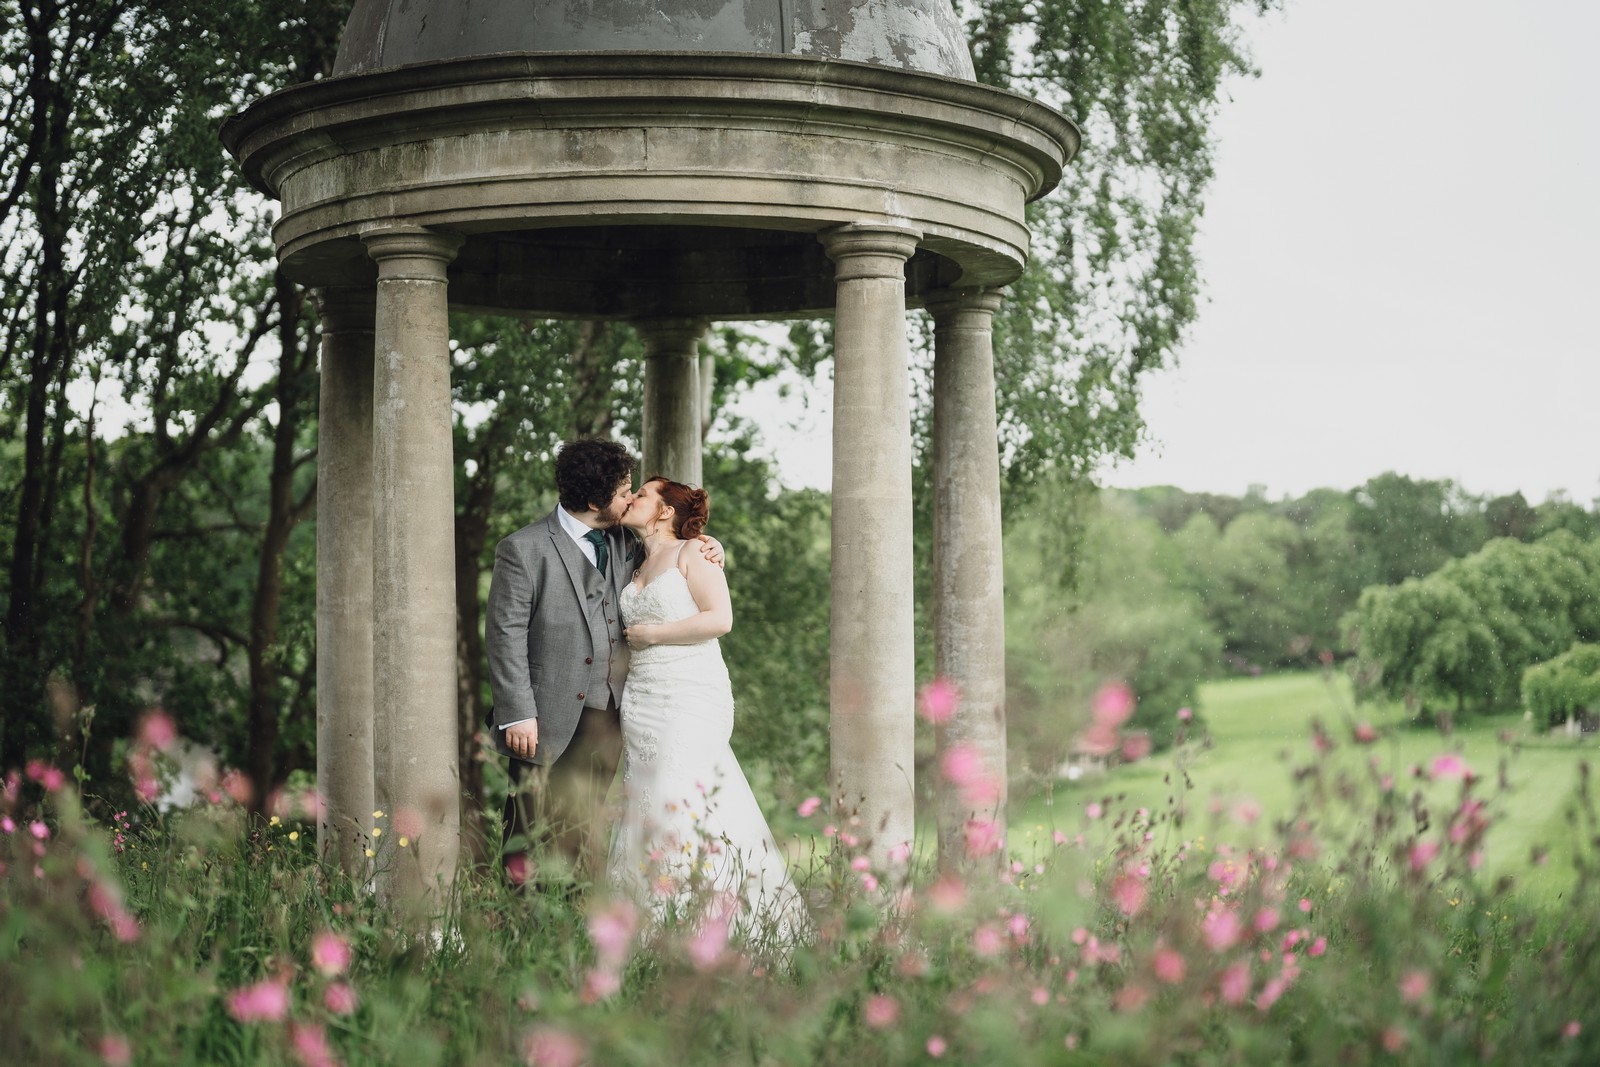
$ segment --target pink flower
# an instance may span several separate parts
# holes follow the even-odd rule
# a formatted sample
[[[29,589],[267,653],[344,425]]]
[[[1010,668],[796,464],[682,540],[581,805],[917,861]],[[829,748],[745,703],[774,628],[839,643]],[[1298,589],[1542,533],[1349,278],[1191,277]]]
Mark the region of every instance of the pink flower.
[[[1224,1001],[1231,1005],[1242,1004],[1249,994],[1251,982],[1248,964],[1239,961],[1227,968],[1222,974],[1219,980],[1219,991]]]
[[[422,815],[416,810],[403,806],[394,813],[392,821],[393,830],[398,834],[415,840],[422,835],[425,829],[425,821]]]
[[[1564,1038],[1569,1040],[1578,1037],[1582,1030],[1581,1023],[1577,1020],[1570,1020],[1563,1028],[1562,1034]]]
[[[1113,1000],[1113,1010],[1124,1013],[1130,1013],[1138,1011],[1148,1001],[1150,994],[1149,990],[1141,984],[1130,982],[1117,992]]]
[[[1308,955],[1312,957],[1320,957],[1325,954],[1327,947],[1327,940],[1325,936],[1318,936],[1314,941],[1308,951]]]
[[[1166,946],[1157,947],[1153,961],[1153,970],[1157,979],[1165,984],[1177,984],[1183,980],[1186,970],[1185,961],[1180,953]]]
[[[1142,881],[1127,873],[1117,875],[1112,884],[1110,892],[1112,898],[1123,915],[1132,917],[1142,909],[1147,897],[1146,887]]]
[[[132,1050],[128,1041],[122,1034],[108,1034],[101,1037],[98,1043],[98,1052],[107,1067],[128,1067],[132,1062]]]
[[[298,1059],[306,1067],[332,1067],[338,1062],[327,1042],[326,1034],[320,1024],[292,1022],[288,1025],[291,1044]]]
[[[947,876],[932,884],[928,890],[928,896],[931,903],[936,910],[944,914],[952,914],[960,910],[966,902],[966,888],[960,880],[952,876]]]
[[[1397,1054],[1406,1046],[1407,1040],[1405,1032],[1397,1027],[1391,1026],[1383,1031],[1380,1039],[1383,1049],[1392,1054]]]
[[[850,864],[851,869],[859,872],[871,869],[871,862],[869,858],[863,855],[853,858]]]
[[[1414,969],[1407,972],[1402,978],[1399,984],[1399,990],[1403,1000],[1407,1003],[1415,1003],[1427,996],[1431,988],[1431,977],[1425,972],[1419,969]]]
[[[820,808],[822,803],[820,797],[813,795],[806,798],[797,808],[797,814],[803,818],[808,818],[814,815]]]
[[[1142,731],[1126,736],[1122,741],[1122,758],[1128,762],[1135,762],[1148,756],[1152,750],[1152,741],[1148,733]]]
[[[706,921],[689,939],[686,946],[687,954],[696,968],[703,971],[716,967],[723,958],[729,935],[729,925],[725,919],[718,918]]]
[[[947,1050],[948,1046],[946,1040],[941,1036],[936,1034],[930,1036],[926,1043],[926,1050],[928,1055],[932,1058],[941,1058]]]
[[[1285,992],[1289,983],[1289,978],[1283,975],[1270,978],[1264,985],[1256,1000],[1256,1007],[1261,1011],[1267,1011]]]
[[[1413,873],[1420,873],[1426,869],[1439,852],[1440,847],[1436,842],[1428,841],[1419,841],[1411,849],[1409,855],[1409,864]]]
[[[897,1024],[900,1014],[900,1003],[893,997],[879,994],[868,998],[863,1008],[863,1021],[870,1029],[881,1030],[889,1029]]]
[[[26,768],[26,774],[29,779],[40,783],[45,790],[51,793],[59,792],[65,783],[65,777],[62,771],[52,765],[46,764],[38,760],[34,760],[29,762]]]
[[[1298,907],[1301,912],[1308,914],[1312,911],[1313,907],[1312,901],[1308,898],[1301,898],[1298,903]]]
[[[224,792],[237,804],[247,804],[251,799],[253,791],[253,785],[248,776],[237,770],[228,770],[223,776],[221,784]]]
[[[338,982],[329,985],[324,994],[324,1005],[331,1014],[345,1016],[355,1013],[359,1004],[359,998],[354,987],[347,983]]]
[[[1005,939],[1004,935],[998,926],[992,923],[983,923],[974,930],[972,938],[974,952],[979,956],[990,957],[997,955],[1005,949]]]
[[[1097,820],[1103,816],[1103,808],[1101,804],[1097,802],[1090,802],[1085,809],[1086,817],[1091,820]]]
[[[1180,721],[1187,722],[1191,721],[1193,717],[1192,709],[1186,707],[1182,707],[1176,712],[1177,717]]]
[[[287,1015],[289,1007],[289,995],[286,983],[277,979],[268,979],[237,989],[228,994],[226,1004],[229,1014],[241,1022],[281,1021]]]
[[[1209,912],[1203,921],[1203,932],[1205,940],[1213,952],[1223,952],[1237,944],[1240,940],[1243,932],[1242,925],[1238,917],[1233,911],[1225,909]]]
[[[351,951],[347,939],[332,931],[324,930],[313,936],[310,951],[310,959],[313,967],[326,978],[345,973],[351,961]]]
[[[157,709],[149,712],[141,719],[138,729],[138,742],[148,748],[164,752],[170,750],[177,740],[177,730],[173,719],[163,711]]]
[[[959,787],[964,786],[979,779],[986,774],[983,757],[976,747],[969,744],[959,743],[948,748],[941,757],[941,769],[946,779]]]
[[[1458,754],[1445,754],[1437,757],[1433,760],[1431,768],[1431,777],[1436,780],[1443,778],[1472,778],[1472,772],[1463,759]]]
[[[1135,704],[1134,693],[1125,683],[1113,682],[1102,686],[1093,699],[1092,714],[1095,723],[1113,728],[1118,727],[1132,715]]]
[[[1259,933],[1269,932],[1278,926],[1280,919],[1279,914],[1276,909],[1269,907],[1263,907],[1257,913],[1253,921],[1253,928]]]
[[[34,820],[29,825],[29,832],[34,839],[41,841],[49,840],[50,832],[46,824],[42,821]]]
[[[15,831],[16,825],[9,815],[0,816],[0,829],[9,834]]]
[[[1003,844],[1003,837],[998,823],[987,819],[968,819],[964,828],[965,845],[968,856],[983,856],[998,852]]]
[[[875,891],[879,885],[879,881],[872,873],[866,873],[861,875],[861,879],[864,889],[868,892]]]
[[[1368,722],[1361,722],[1355,727],[1354,734],[1355,739],[1358,743],[1365,744],[1369,744],[1374,743],[1377,739],[1377,733],[1374,727]]]
[[[524,1063],[531,1067],[579,1067],[587,1055],[587,1046],[580,1038],[564,1030],[548,1026],[533,1028],[523,1039],[522,1050]]]
[[[591,914],[588,921],[588,930],[596,948],[597,958],[604,969],[617,969],[626,961],[631,950],[634,935],[638,927],[638,913],[633,903],[625,898],[618,898],[609,905]]]
[[[945,723],[952,718],[959,703],[959,690],[955,684],[945,679],[936,679],[921,688],[918,701],[919,710],[924,719],[936,725]]]
[[[889,850],[888,857],[889,862],[896,864],[906,863],[912,855],[912,846],[910,842],[899,842]]]
[[[621,988],[620,976],[615,971],[608,968],[599,967],[590,970],[587,974],[580,995],[580,1000],[586,1004],[594,1004],[615,995]]]

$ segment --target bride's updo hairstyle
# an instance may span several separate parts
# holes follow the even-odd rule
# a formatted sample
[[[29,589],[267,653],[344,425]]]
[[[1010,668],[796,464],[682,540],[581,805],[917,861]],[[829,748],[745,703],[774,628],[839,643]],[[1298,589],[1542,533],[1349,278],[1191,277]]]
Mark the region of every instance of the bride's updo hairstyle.
[[[647,479],[647,483],[656,483],[661,500],[675,509],[674,532],[677,537],[687,540],[696,538],[700,536],[709,517],[709,496],[703,488],[696,488],[658,476]]]

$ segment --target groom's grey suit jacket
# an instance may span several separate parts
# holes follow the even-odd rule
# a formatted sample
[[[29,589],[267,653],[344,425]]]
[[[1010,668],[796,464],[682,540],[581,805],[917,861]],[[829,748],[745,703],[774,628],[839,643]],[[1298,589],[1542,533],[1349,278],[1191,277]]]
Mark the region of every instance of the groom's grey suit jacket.
[[[494,704],[485,719],[494,745],[501,753],[510,756],[501,727],[526,719],[538,720],[538,745],[530,762],[544,767],[559,759],[571,741],[584,706],[606,707],[608,696],[620,701],[629,656],[618,605],[620,592],[632,578],[639,556],[637,539],[620,525],[605,532],[610,560],[606,577],[602,577],[552,513],[507,537],[498,543],[487,608],[486,645]]]

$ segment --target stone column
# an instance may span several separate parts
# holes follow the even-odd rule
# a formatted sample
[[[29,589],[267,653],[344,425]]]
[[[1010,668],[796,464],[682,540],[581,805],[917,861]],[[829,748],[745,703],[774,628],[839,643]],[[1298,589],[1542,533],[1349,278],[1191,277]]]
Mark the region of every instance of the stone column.
[[[454,598],[453,459],[446,268],[461,243],[457,237],[416,229],[370,231],[362,237],[378,268],[375,333],[373,481],[374,507],[374,746],[376,807],[383,811],[377,863],[380,891],[420,923],[437,917],[453,878],[460,849],[455,604]]]
[[[330,287],[314,292],[321,320],[320,410],[318,427],[317,576],[317,790],[321,799],[317,833],[319,855],[356,879],[365,881],[374,794],[373,731],[373,537],[372,446],[374,295],[372,288]]]
[[[645,348],[644,404],[643,413],[643,478],[656,473],[693,486],[702,485],[701,415],[698,342],[705,329],[705,321],[695,319],[642,320],[634,324]]]
[[[1006,792],[1005,672],[1002,531],[991,318],[1001,303],[998,292],[977,288],[929,293],[924,301],[935,323],[935,354],[933,439],[935,672],[958,689],[959,698],[953,717],[937,730],[940,756],[959,745],[978,752],[993,789],[980,786],[964,791],[946,787],[939,791],[939,843],[941,859],[946,865],[965,857],[964,825],[969,818],[992,820],[1003,833]]]
[[[835,263],[836,296],[833,418],[830,736],[832,789],[838,818],[860,817],[860,833],[871,838],[873,859],[882,866],[894,846],[912,841],[914,834],[914,658],[912,561],[911,442],[904,269],[921,236],[916,231],[886,226],[846,226],[820,235],[828,256]]]

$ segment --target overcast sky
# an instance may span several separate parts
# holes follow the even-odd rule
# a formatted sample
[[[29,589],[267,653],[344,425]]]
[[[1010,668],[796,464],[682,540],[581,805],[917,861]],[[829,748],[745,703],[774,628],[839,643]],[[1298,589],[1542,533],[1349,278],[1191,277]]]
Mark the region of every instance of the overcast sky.
[[[1349,488],[1386,469],[1424,478],[1452,478],[1479,494],[1522,490],[1534,502],[1561,488],[1585,504],[1600,494],[1600,165],[1600,1],[1582,0],[1289,0],[1287,13],[1249,22],[1249,35],[1261,78],[1233,82],[1217,123],[1217,169],[1199,245],[1207,301],[1177,366],[1148,378],[1142,407],[1151,439],[1137,459],[1102,473],[1102,483],[1119,486],[1163,484],[1236,495],[1259,483],[1275,498],[1320,486]],[[789,482],[827,485],[826,410],[801,415],[802,449],[786,434],[772,434]]]

